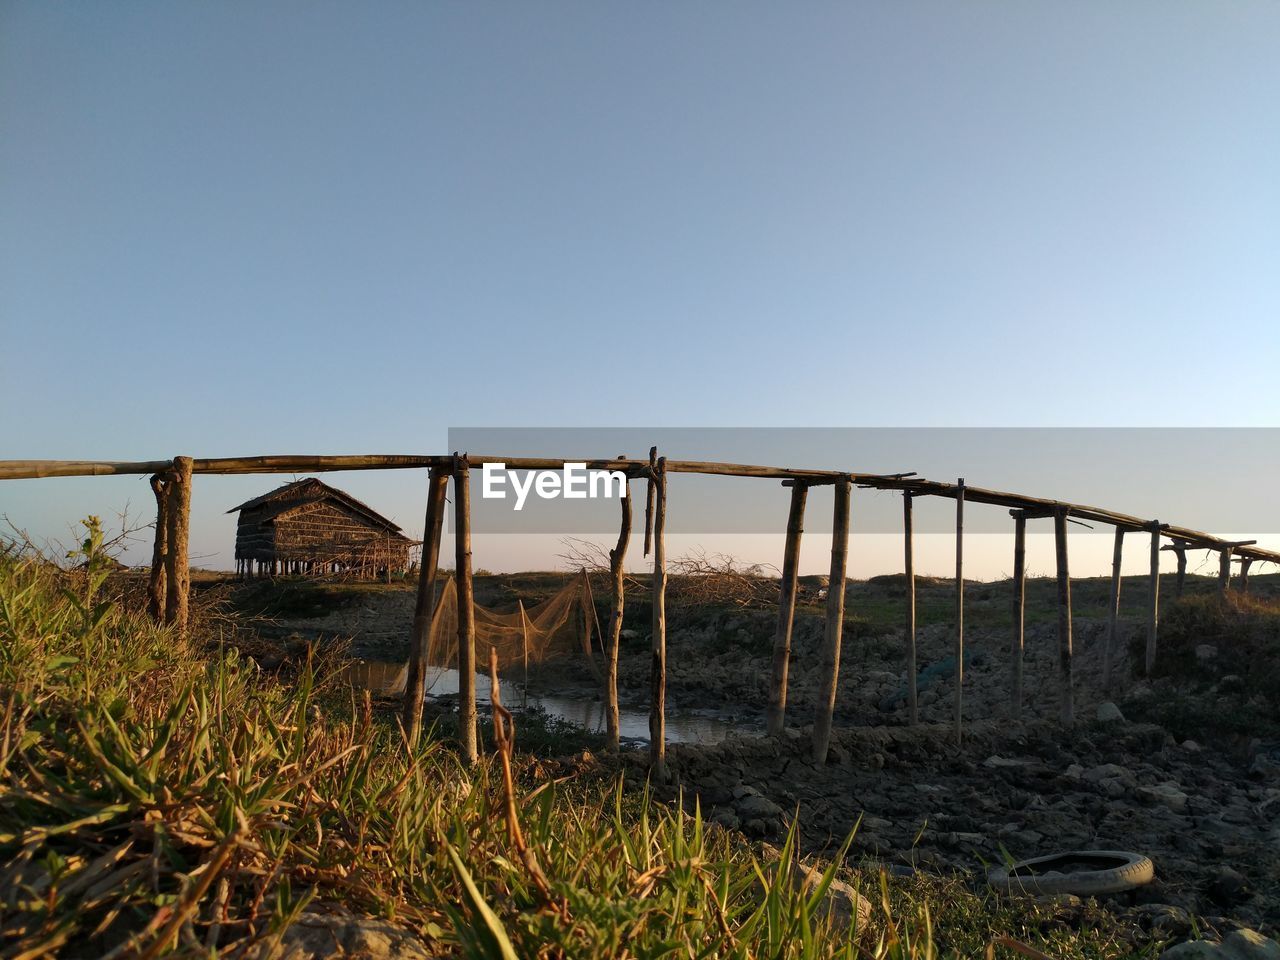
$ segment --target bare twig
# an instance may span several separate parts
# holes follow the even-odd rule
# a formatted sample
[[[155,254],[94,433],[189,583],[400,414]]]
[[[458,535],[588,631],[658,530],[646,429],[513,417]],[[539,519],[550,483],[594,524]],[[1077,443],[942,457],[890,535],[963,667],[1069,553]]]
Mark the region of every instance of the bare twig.
[[[505,817],[509,839],[532,882],[542,899],[545,907],[555,911],[565,923],[569,921],[568,901],[554,895],[533,851],[525,841],[519,821],[511,761],[514,737],[514,720],[511,714],[501,703],[497,650],[490,648],[491,703],[493,714],[494,736],[501,766],[505,805]]]
[[[770,565],[758,564],[745,564],[730,555],[721,553],[708,555],[700,548],[668,562],[671,575],[670,592],[681,600],[694,604],[727,604],[747,606],[776,602],[780,587],[778,570]]]

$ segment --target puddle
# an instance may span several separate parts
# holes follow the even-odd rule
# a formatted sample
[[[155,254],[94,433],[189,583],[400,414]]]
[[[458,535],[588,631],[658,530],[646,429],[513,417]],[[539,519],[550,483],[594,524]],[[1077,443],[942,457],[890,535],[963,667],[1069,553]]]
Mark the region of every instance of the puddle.
[[[666,738],[669,743],[717,743],[735,732],[751,732],[755,726],[717,714],[673,710],[669,707],[666,720]],[[557,696],[541,694],[528,696],[527,703],[593,733],[605,733],[604,703],[589,697]],[[398,695],[404,682],[404,664],[373,661],[359,661],[349,667],[348,676],[353,686],[386,696]],[[625,740],[648,741],[648,711],[623,706],[620,710],[620,736]],[[442,698],[455,696],[458,691],[458,673],[452,669],[428,668],[426,683],[428,697]],[[515,710],[526,703],[519,683],[510,679],[502,679],[502,702]],[[488,675],[476,676],[476,697],[481,709],[488,709],[490,683]]]

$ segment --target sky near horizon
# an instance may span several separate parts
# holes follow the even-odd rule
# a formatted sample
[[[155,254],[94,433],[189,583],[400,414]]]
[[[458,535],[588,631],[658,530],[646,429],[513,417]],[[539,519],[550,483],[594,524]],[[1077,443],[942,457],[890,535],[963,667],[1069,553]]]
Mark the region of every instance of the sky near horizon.
[[[1280,348],[1280,5],[1270,2],[717,3],[0,3],[0,458],[144,459],[269,453],[444,452],[450,426],[1280,426],[1274,387]],[[78,515],[151,510],[146,480],[89,478],[0,484],[0,513],[38,538],[62,537]],[[204,478],[197,481],[192,554],[226,568],[235,526],[224,510],[288,478]],[[424,478],[418,472],[327,477],[417,532]],[[477,543],[476,564],[494,569],[554,565],[554,539]],[[976,576],[997,576],[1010,566],[1004,537],[968,550]],[[884,572],[901,548],[853,552],[854,573]],[[1097,573],[1110,557],[1105,537],[1092,537],[1076,570]],[[775,543],[704,544],[774,563]],[[925,572],[945,572],[950,545],[923,548]],[[826,564],[816,539],[803,560],[815,572]]]

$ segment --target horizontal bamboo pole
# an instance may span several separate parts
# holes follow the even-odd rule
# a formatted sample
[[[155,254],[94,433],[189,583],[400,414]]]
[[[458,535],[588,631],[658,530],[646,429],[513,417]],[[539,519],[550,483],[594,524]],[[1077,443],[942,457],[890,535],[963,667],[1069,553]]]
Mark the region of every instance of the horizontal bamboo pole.
[[[193,462],[193,474],[241,474],[346,471],[374,469],[451,468],[454,458],[445,455],[286,455],[231,458],[198,459]],[[877,474],[716,462],[667,460],[667,473],[679,473],[830,482],[846,479],[872,489],[909,491],[917,496],[957,497],[956,484],[918,479],[906,474]],[[1043,516],[1052,516],[1057,510],[1066,509],[1074,519],[1104,523],[1130,530],[1149,531],[1153,521],[1097,507],[966,485],[964,494],[967,501],[1030,511]],[[161,473],[170,469],[173,461],[103,461],[15,460],[0,462],[0,480],[74,476],[133,475]],[[646,474],[649,468],[646,462],[624,459],[506,457],[470,455],[470,466],[477,469],[488,463],[503,463],[510,469],[562,469],[566,463],[585,463],[590,470],[619,470],[634,476]],[[1162,525],[1163,535],[1206,549],[1220,550],[1230,546],[1235,557],[1280,563],[1280,553],[1226,540],[1206,532],[1170,525]]]
[[[115,461],[99,462],[87,461],[39,460],[0,461],[0,479],[28,479],[52,477],[153,474],[168,472],[172,466],[172,460],[119,462]]]
[[[351,470],[450,467],[452,456],[412,455],[281,455],[229,458],[196,459],[192,472],[208,474],[236,474],[344,471]],[[666,472],[749,477],[768,479],[827,479],[832,481],[848,478],[857,483],[870,483],[882,480],[901,480],[903,475],[864,474],[833,470],[805,469],[719,462],[668,460]],[[167,470],[172,461],[116,462],[31,460],[27,461],[0,461],[0,479],[121,474],[150,474]],[[650,468],[646,462],[619,458],[580,458],[512,457],[472,454],[467,457],[471,468],[480,468],[489,463],[503,463],[508,469],[531,470],[561,469],[568,463],[584,463],[590,470],[613,470],[646,476]]]
[[[1108,524],[1132,531],[1149,531],[1153,521],[1093,506],[965,485],[964,496],[967,501],[1027,510],[1030,516],[1050,517],[1060,510],[1066,510],[1075,519]],[[954,498],[958,495],[956,485],[937,481],[883,478],[875,482],[857,481],[864,485],[882,489],[909,490],[915,494]],[[1228,546],[1235,547],[1241,541],[1229,541],[1205,532],[1168,524],[1160,524],[1161,531],[1165,536],[1201,545],[1206,549],[1221,549]],[[1280,553],[1256,548],[1243,548],[1233,552],[1240,556],[1251,556],[1255,559],[1280,559]]]

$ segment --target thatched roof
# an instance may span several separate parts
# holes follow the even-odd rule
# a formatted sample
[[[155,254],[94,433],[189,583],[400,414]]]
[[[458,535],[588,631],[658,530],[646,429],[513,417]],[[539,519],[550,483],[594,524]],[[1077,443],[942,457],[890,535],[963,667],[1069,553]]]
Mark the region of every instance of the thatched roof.
[[[315,478],[307,478],[284,485],[232,508],[228,513],[232,513],[266,507],[260,519],[269,520],[310,504],[330,500],[338,502],[369,521],[373,525],[392,533],[400,534],[400,527],[354,497]]]

